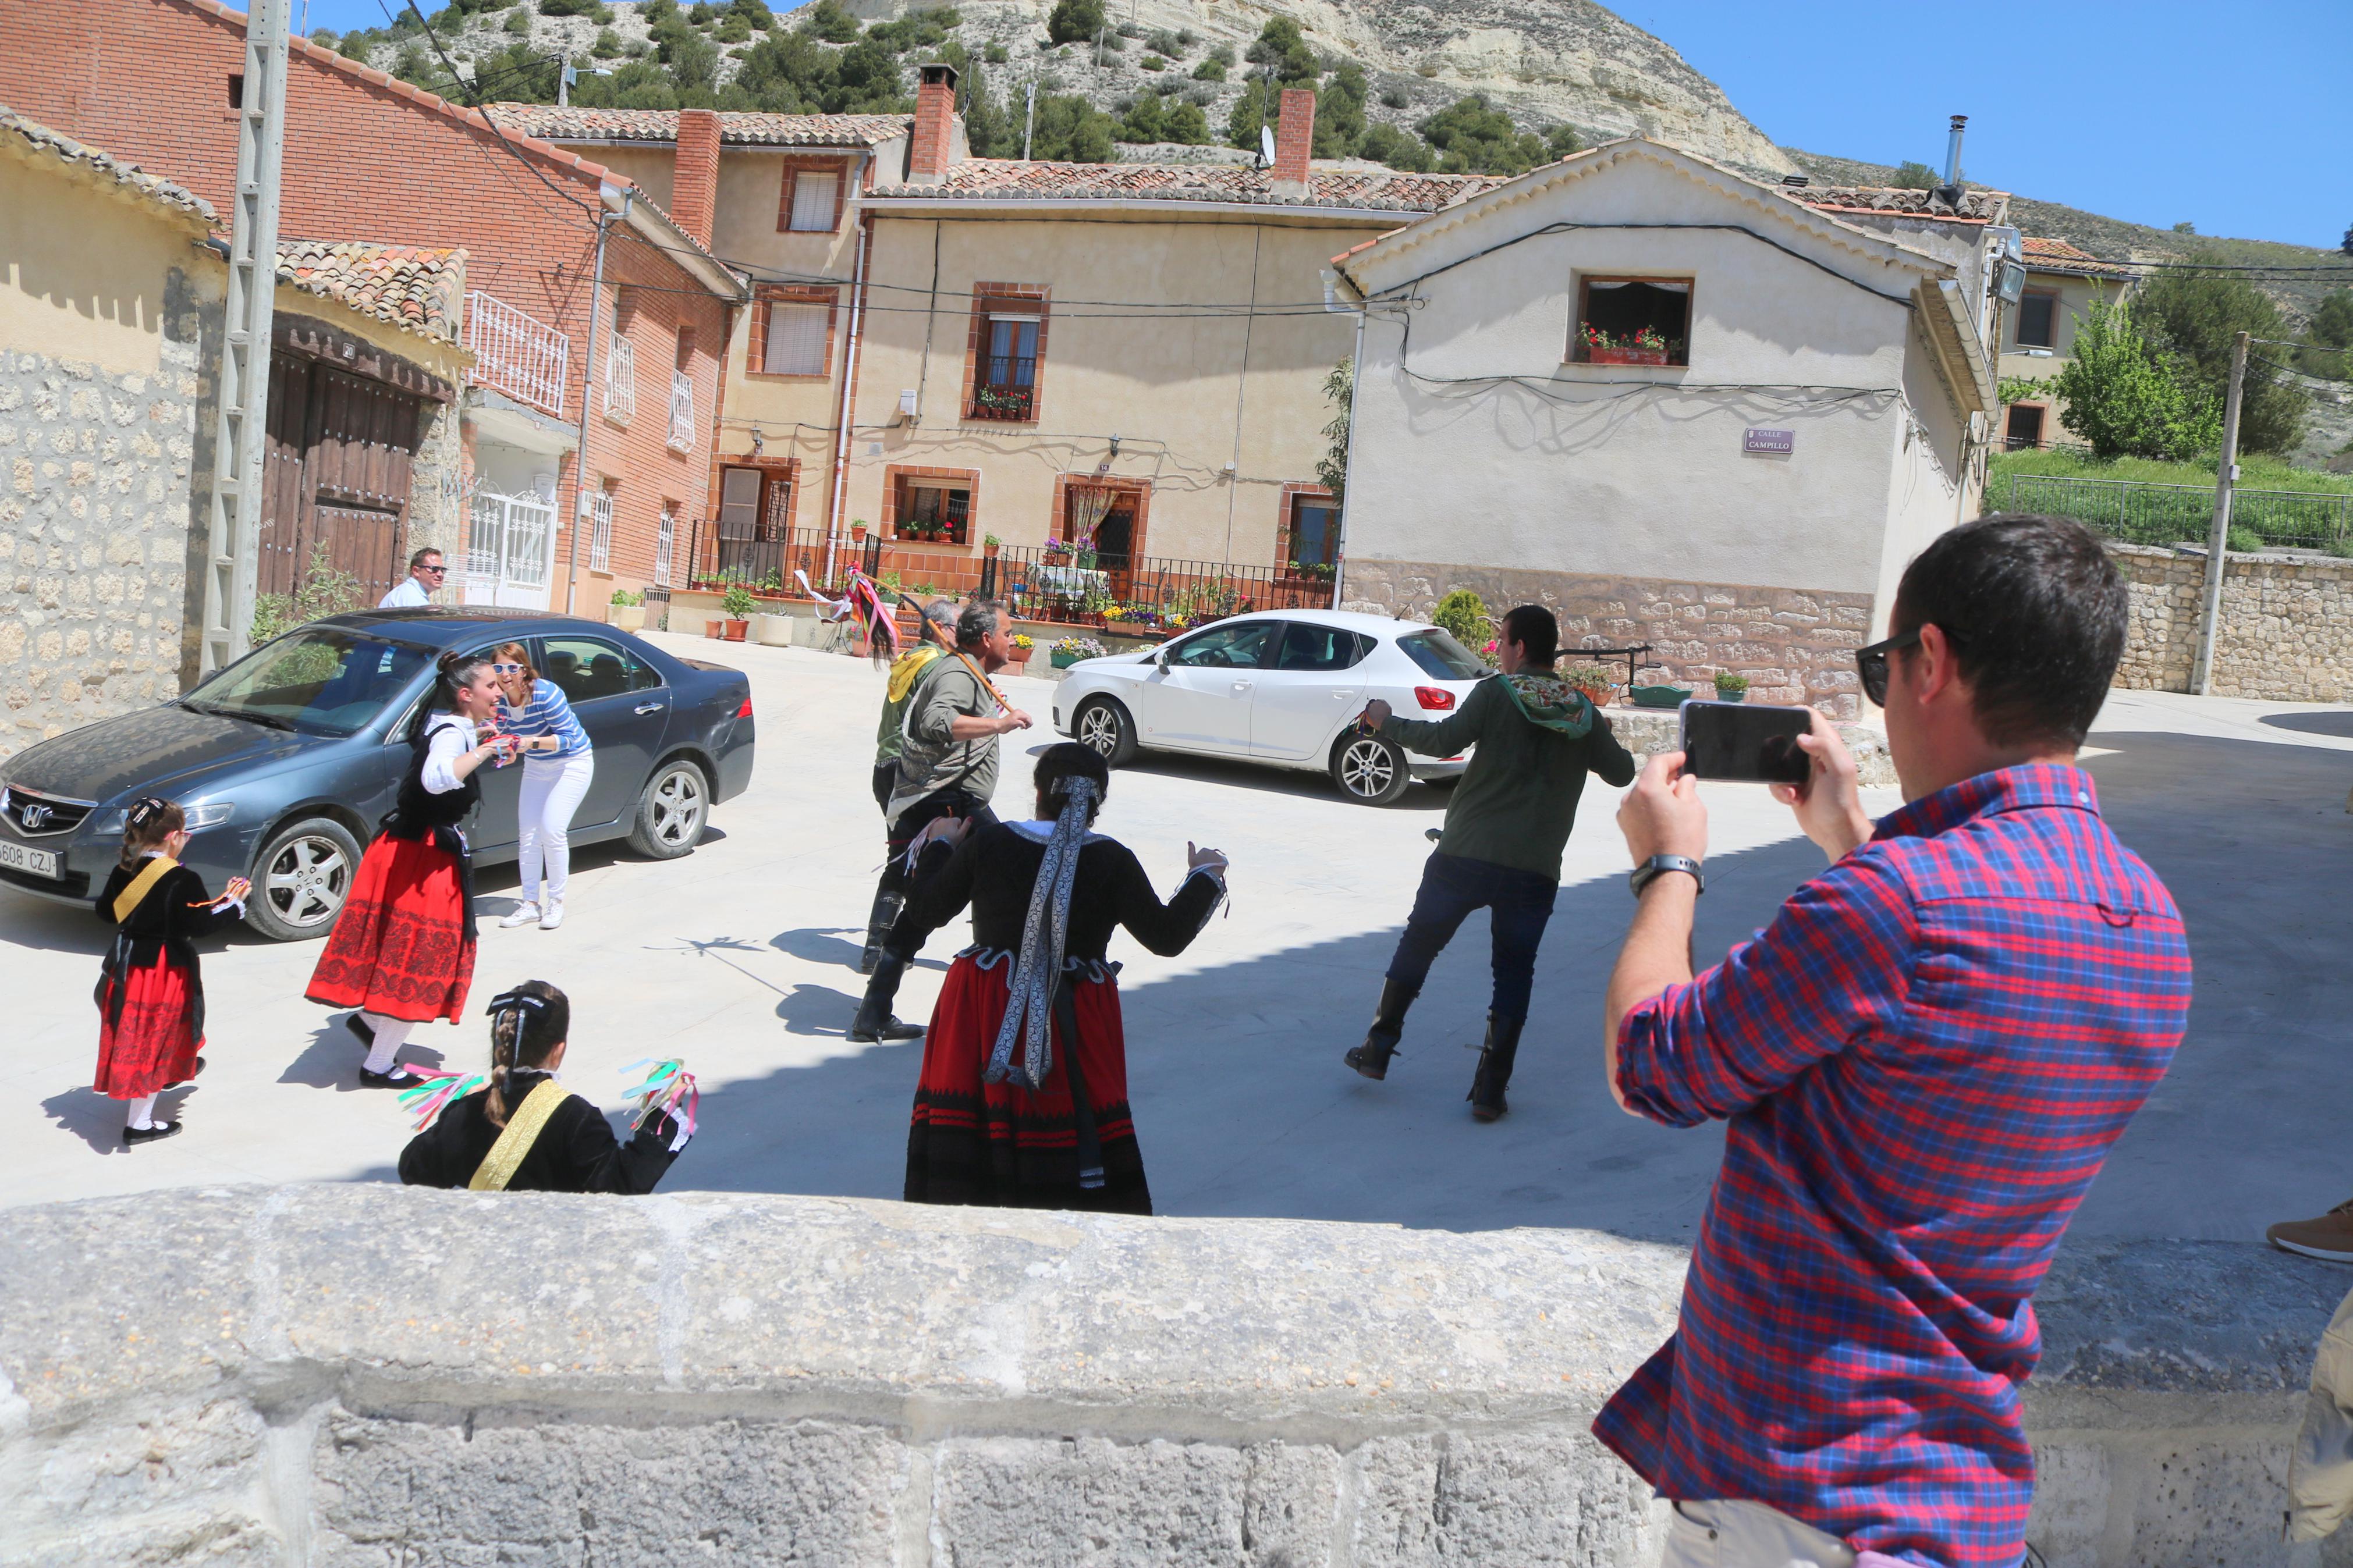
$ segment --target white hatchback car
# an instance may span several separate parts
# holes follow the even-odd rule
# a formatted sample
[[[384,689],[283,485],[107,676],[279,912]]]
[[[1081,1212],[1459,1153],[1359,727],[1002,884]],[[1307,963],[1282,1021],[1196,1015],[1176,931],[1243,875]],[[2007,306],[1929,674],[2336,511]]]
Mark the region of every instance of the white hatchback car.
[[[1489,668],[1443,628],[1365,614],[1296,609],[1257,613],[1221,620],[1154,648],[1092,659],[1076,666],[1055,690],[1055,730],[1095,749],[1113,766],[1124,764],[1141,749],[1240,758],[1288,768],[1327,772],[1345,796],[1368,805],[1388,805],[1402,796],[1410,779],[1451,779],[1467,765],[1462,755],[1440,760],[1411,758],[1393,742],[1358,731],[1354,721],[1368,700],[1383,699],[1402,717],[1430,719],[1454,709]]]

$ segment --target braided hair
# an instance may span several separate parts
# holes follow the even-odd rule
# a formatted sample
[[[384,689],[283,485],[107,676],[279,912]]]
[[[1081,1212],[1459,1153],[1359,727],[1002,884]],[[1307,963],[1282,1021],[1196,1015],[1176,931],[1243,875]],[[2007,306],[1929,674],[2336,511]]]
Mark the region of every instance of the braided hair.
[[[518,1068],[537,1068],[569,1035],[569,1003],[565,994],[549,983],[531,979],[495,997],[487,1010],[491,1022],[491,1069],[485,1110],[492,1125],[505,1127],[510,1111],[508,1102],[510,1073]]]
[[[176,803],[152,795],[139,800],[127,812],[120,863],[124,869],[135,868],[147,852],[162,847],[173,834],[182,831],[185,826],[185,812]]]

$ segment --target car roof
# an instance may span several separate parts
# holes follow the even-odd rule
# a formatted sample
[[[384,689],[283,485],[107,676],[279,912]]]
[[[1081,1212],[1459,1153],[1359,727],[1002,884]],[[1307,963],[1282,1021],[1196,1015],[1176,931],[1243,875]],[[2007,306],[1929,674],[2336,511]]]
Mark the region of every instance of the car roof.
[[[1270,619],[1300,620],[1364,633],[1377,637],[1428,629],[1429,623],[1376,614],[1350,611],[1302,608],[1254,610],[1230,618],[1241,621]]]
[[[429,606],[415,608],[356,610],[323,618],[316,624],[396,637],[402,640],[440,647],[471,640],[501,626],[514,626],[517,636],[541,636],[555,630],[584,629],[609,630],[605,624],[555,612],[491,606]]]

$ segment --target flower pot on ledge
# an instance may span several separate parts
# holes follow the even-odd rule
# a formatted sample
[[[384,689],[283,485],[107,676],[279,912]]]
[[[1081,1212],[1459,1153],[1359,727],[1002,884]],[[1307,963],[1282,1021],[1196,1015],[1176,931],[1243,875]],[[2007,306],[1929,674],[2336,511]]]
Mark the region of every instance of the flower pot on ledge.
[[[1625,348],[1595,348],[1587,350],[1587,363],[1608,365],[1630,365],[1665,366],[1671,363],[1668,351],[1663,349]]]
[[[740,619],[729,617],[723,620],[723,640],[733,642],[742,642],[746,640],[750,626],[749,618]]]
[[[627,632],[636,633],[643,630],[647,611],[643,605],[613,605],[608,606],[608,624]]]

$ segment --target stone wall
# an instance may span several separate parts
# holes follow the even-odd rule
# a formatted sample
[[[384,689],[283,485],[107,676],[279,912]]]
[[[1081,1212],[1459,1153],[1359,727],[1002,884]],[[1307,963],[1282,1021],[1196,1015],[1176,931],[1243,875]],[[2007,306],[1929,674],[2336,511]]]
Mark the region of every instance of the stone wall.
[[[2275,700],[2339,702],[2353,700],[2353,560],[2270,554],[2229,554],[2225,556],[2221,628],[2215,651],[2212,687],[2215,695]],[[2129,584],[2131,620],[2127,646],[2114,684],[2134,689],[2189,691],[2200,628],[2207,562],[2203,550],[2173,550],[2113,543],[2107,548]]]
[[[187,618],[191,480],[200,403],[200,306],[166,310],[159,370],[142,374],[111,372],[91,363],[0,349],[0,758],[71,728],[175,695],[181,688],[183,622]],[[185,276],[174,273],[167,295],[175,303],[193,300]]]
[[[1858,718],[1863,706],[1851,652],[1867,640],[1873,607],[1868,595],[1384,560],[1349,561],[1343,591],[1348,606],[1425,620],[1441,596],[1459,588],[1476,592],[1495,617],[1519,603],[1539,603],[1556,611],[1565,646],[1594,639],[1617,647],[1649,642],[1660,668],[1642,671],[1644,682],[1705,685],[1720,670],[1748,678],[1751,701],[1817,704],[1831,718]]]
[[[0,1214],[0,1564],[24,1568],[97,1563],[315,1564],[796,1563],[839,1568],[1161,1563],[1272,1568],[1562,1564],[1634,1568],[1658,1559],[1662,1507],[1587,1430],[1596,1408],[1672,1329],[1682,1251],[1584,1231],[1439,1232],[1274,1220],[1155,1220],[724,1194],[617,1199],[427,1192],[371,1184],[168,1192]],[[2047,1349],[2027,1404],[2042,1483],[2029,1535],[2052,1568],[2290,1563],[2277,1539],[2285,1457],[2313,1346],[2346,1279],[2342,1270],[2243,1245],[2103,1243],[2063,1255],[2038,1300]]]

